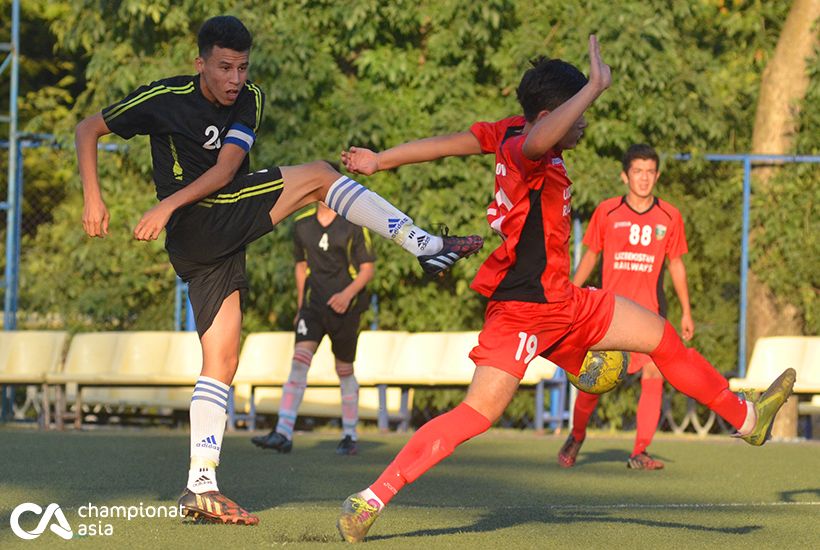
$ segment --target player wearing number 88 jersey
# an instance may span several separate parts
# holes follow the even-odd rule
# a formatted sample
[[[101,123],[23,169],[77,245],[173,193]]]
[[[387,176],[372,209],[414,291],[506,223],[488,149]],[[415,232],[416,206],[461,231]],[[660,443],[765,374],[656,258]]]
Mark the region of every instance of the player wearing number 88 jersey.
[[[572,281],[582,286],[595,266],[599,256],[603,254],[603,288],[630,299],[666,318],[666,302],[663,287],[664,271],[667,258],[671,277],[682,308],[681,329],[683,338],[687,340],[693,336],[694,326],[691,315],[685,267],[681,258],[688,250],[682,217],[676,208],[653,195],[654,187],[660,176],[658,154],[647,144],[637,144],[630,147],[623,157],[621,179],[628,189],[624,196],[607,199],[600,203],[594,212],[583,240],[587,248]],[[629,373],[641,371],[641,392],[637,410],[637,429],[635,445],[627,465],[632,469],[653,470],[664,468],[664,463],[646,454],[660,419],[664,379],[649,355],[632,352]],[[599,400],[599,396],[580,391],[575,401],[572,433],[558,457],[559,465],[571,467],[586,436],[586,428]]]

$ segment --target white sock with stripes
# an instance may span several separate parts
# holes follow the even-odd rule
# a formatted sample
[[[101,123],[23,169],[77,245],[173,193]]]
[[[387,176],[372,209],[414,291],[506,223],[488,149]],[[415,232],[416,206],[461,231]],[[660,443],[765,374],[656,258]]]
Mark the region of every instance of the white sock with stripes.
[[[296,347],[292,361],[292,365],[288,380],[283,387],[278,414],[278,420],[276,428],[276,432],[284,436],[289,440],[293,440],[293,432],[299,408],[306,390],[308,372],[314,353],[308,348]]]
[[[359,386],[354,375],[352,373],[346,376],[339,376],[340,384],[342,407],[342,420],[343,436],[351,436],[354,441],[357,440],[358,408],[359,394]]]
[[[196,493],[218,490],[215,470],[219,461],[227,417],[227,402],[229,391],[229,386],[213,378],[199,376],[193,393],[190,409],[191,436],[190,447],[191,463],[189,473],[187,488]]]
[[[392,240],[416,256],[435,254],[442,249],[443,243],[441,237],[431,235],[413,224],[413,220],[381,197],[350,178],[343,175],[331,185],[324,202],[341,216],[354,224],[365,227],[384,237]]]

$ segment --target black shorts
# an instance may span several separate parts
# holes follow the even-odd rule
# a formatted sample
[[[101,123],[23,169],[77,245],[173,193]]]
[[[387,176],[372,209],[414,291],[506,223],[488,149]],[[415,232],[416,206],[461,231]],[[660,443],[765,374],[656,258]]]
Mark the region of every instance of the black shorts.
[[[309,341],[320,343],[324,335],[328,335],[331,341],[333,354],[338,361],[353,363],[355,359],[359,330],[359,325],[361,313],[352,308],[343,314],[338,314],[328,307],[303,306],[299,311],[295,330],[296,336],[296,342]]]
[[[247,245],[273,229],[269,213],[281,194],[284,183],[278,167],[239,176],[217,192],[199,202],[182,208],[173,215],[166,229],[166,248],[175,271],[189,286],[189,296],[194,313],[197,331],[201,337],[210,327],[225,298],[238,289],[243,303],[248,287],[245,269],[245,250]]]

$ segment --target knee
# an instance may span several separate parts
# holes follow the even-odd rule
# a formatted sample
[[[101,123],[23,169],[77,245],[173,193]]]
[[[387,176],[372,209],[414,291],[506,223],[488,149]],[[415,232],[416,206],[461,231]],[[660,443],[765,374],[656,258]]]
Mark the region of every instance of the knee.
[[[237,370],[238,364],[238,354],[234,354],[229,352],[223,352],[216,356],[212,355],[203,358],[203,366],[201,371],[201,375],[216,379],[226,384],[231,384]]]
[[[337,361],[335,367],[337,375],[341,378],[350,376],[354,374],[354,367],[353,363],[349,363]]]
[[[333,168],[327,161],[319,160],[302,165],[303,173],[305,176],[302,183],[302,191],[306,194],[311,196],[317,200],[324,200],[331,186],[341,175],[338,171]]]
[[[333,167],[330,162],[321,160],[311,162],[307,165],[312,173],[316,177],[312,178],[325,185],[328,185],[337,179],[341,175],[338,170]]]

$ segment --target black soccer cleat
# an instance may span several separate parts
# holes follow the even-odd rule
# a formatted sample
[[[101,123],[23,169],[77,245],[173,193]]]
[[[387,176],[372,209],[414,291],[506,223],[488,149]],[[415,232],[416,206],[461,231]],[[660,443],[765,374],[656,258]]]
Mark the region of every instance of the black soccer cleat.
[[[287,439],[285,436],[273,430],[269,434],[252,437],[251,441],[258,447],[266,449],[272,449],[284,454],[291,452],[293,445],[292,440]]]
[[[358,451],[357,443],[350,435],[346,435],[339,443],[336,449],[336,455],[345,455],[349,456],[356,455]]]
[[[465,237],[443,236],[443,244],[442,248],[438,253],[429,255],[419,256],[418,260],[424,272],[430,275],[436,275],[451,268],[458,260],[474,254],[480,250],[483,245],[483,241],[482,237],[475,235]]]

